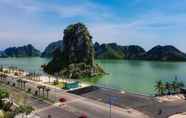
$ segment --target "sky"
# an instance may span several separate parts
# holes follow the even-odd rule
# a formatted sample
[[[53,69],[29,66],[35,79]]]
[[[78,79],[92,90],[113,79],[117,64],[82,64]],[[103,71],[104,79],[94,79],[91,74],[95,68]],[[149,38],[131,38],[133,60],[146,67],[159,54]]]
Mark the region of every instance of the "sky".
[[[69,25],[74,23],[81,22],[85,24],[93,37],[93,42],[106,43],[110,43],[115,42],[121,45],[139,45],[143,47],[147,50],[151,48],[156,45],[173,45],[186,53],[186,0],[0,0],[0,50],[3,50],[8,47],[16,46],[20,46],[28,44],[33,44],[37,48],[42,51],[48,44],[54,41],[62,40],[63,34],[63,30]]]

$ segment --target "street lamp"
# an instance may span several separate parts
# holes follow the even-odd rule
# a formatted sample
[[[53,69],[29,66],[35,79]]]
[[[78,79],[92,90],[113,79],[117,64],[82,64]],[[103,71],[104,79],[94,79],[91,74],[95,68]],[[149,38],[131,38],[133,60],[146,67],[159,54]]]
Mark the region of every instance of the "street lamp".
[[[112,105],[115,100],[117,100],[117,97],[115,96],[109,96],[108,100],[110,112],[109,110],[109,118],[113,117],[111,116],[112,110]]]

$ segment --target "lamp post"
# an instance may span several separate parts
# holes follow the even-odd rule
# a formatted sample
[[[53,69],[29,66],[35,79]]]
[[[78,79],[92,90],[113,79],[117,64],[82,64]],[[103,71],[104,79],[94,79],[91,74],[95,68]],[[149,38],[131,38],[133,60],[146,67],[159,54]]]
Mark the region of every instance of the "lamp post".
[[[118,98],[114,96],[109,96],[108,100],[109,106],[109,118],[113,117],[112,116],[111,112],[112,114],[112,106],[113,102]]]

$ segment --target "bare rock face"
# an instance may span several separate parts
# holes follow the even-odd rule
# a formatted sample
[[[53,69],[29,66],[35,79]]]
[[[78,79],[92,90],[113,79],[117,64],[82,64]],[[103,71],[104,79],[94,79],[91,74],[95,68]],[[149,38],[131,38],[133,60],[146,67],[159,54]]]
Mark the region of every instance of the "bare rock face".
[[[75,63],[84,63],[88,65],[94,65],[94,49],[92,41],[92,37],[89,33],[87,29],[84,24],[78,23],[76,24],[74,24],[67,27],[64,31],[63,43],[64,43],[64,52],[63,56],[67,65]]]

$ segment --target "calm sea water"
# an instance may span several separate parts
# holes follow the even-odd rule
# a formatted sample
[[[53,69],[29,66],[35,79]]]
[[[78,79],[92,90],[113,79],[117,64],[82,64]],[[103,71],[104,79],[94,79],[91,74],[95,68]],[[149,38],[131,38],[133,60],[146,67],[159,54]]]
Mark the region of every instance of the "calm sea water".
[[[168,81],[172,81],[175,77],[176,76],[182,81],[186,84],[186,63],[184,62],[164,62],[142,61],[138,61],[118,60],[97,60],[97,64],[98,63],[104,68],[106,72],[110,73],[111,74],[102,77],[96,78],[87,82],[102,86],[116,89],[125,90],[136,93],[147,94],[145,95],[150,95],[154,93],[154,86],[155,82],[159,80]],[[49,59],[39,58],[0,58],[0,65],[9,66],[16,66],[29,72],[38,72],[42,73],[41,65],[46,63],[50,60]]]

